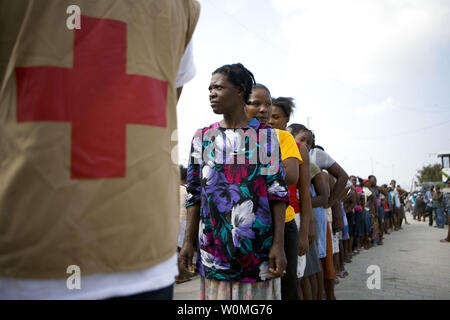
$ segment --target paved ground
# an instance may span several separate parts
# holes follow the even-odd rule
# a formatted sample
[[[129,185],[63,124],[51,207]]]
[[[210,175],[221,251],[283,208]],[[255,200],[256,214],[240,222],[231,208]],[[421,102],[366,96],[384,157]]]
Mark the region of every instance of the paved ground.
[[[450,299],[450,243],[440,243],[439,240],[445,237],[448,229],[440,229],[428,226],[428,222],[416,222],[408,213],[407,218],[411,224],[403,226],[402,230],[385,235],[384,245],[372,248],[353,257],[353,262],[345,265],[349,275],[345,279],[341,279],[335,290],[337,300],[354,300],[358,299],[367,300],[388,299],[392,300],[445,299]],[[199,300],[199,279],[198,277],[186,283],[175,285],[174,300]],[[381,289],[375,289],[371,290],[367,288],[367,280],[372,273],[368,274],[366,269],[371,265],[376,265],[380,267],[381,277]]]

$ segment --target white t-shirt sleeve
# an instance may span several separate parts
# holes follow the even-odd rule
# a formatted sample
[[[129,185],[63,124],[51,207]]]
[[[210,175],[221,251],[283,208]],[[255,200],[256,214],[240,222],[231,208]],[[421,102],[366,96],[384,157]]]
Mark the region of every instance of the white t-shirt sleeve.
[[[329,169],[335,162],[336,161],[324,151],[320,149],[316,148],[312,150],[311,157],[311,161],[315,163],[320,169],[325,170]]]
[[[179,88],[183,86],[188,82],[193,79],[196,73],[196,69],[193,57],[193,48],[192,39],[191,39],[186,48],[180,63],[179,69],[176,81],[176,87]]]

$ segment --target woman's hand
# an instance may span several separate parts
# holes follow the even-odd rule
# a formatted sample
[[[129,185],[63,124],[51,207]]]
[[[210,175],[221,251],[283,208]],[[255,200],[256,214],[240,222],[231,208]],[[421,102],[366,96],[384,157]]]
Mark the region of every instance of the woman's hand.
[[[184,241],[183,246],[180,251],[178,259],[178,263],[181,269],[190,273],[192,272],[192,262],[194,254],[194,244],[198,236],[198,229],[200,218],[200,204],[199,202],[187,208],[187,214],[186,229]]]
[[[270,252],[269,253],[269,274],[267,278],[270,279],[281,277],[284,275],[287,264],[287,260],[285,254],[285,252],[283,246],[274,243],[271,248]]]
[[[185,241],[182,248],[181,248],[178,259],[178,262],[180,269],[186,272],[191,273],[193,268],[192,262],[194,254],[194,249],[193,245],[188,243]]]
[[[299,232],[299,240],[298,255],[301,256],[302,256],[308,253],[309,249],[309,240],[308,238],[309,234],[309,230],[308,233]]]

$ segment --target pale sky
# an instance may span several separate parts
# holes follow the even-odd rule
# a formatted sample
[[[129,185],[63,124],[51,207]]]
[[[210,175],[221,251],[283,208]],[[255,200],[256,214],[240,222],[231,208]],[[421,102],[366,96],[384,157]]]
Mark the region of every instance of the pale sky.
[[[209,104],[208,89],[212,71],[223,65],[240,62],[254,74],[256,81],[267,86],[274,97],[289,96],[295,98],[297,108],[289,123],[309,124],[316,136],[316,143],[322,146],[347,172],[365,178],[370,174],[377,176],[379,184],[388,183],[393,177],[404,189],[409,189],[416,172],[424,165],[441,162],[435,154],[450,151],[450,0],[276,0],[200,0],[201,14],[194,36],[194,57],[197,70],[197,76],[185,86],[177,108],[180,164],[187,165],[190,142],[195,130],[220,120],[221,116],[213,113]]]

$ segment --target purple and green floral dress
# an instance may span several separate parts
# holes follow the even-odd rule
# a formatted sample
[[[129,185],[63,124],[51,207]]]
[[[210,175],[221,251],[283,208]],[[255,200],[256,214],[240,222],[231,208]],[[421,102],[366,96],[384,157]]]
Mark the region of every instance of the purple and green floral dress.
[[[197,264],[201,275],[208,279],[236,282],[252,283],[266,280],[269,273],[268,255],[273,241],[273,233],[272,216],[268,201],[279,201],[288,202],[288,193],[285,181],[278,142],[275,131],[270,127],[253,118],[247,127],[238,129],[224,129],[216,123],[197,131],[192,141],[188,175],[186,208],[200,202],[199,251]],[[271,156],[272,162],[264,164],[268,161],[253,161],[263,152]]]

